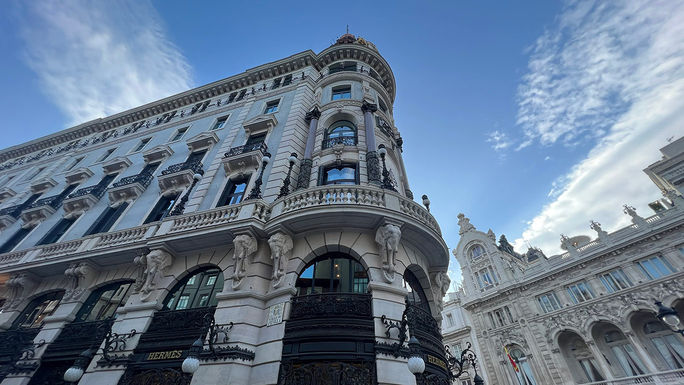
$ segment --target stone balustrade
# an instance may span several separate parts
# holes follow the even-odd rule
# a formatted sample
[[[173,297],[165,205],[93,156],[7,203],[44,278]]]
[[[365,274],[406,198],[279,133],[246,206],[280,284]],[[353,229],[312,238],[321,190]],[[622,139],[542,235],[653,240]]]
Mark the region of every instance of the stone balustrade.
[[[587,383],[586,385],[616,385],[639,384],[645,383],[664,384],[680,384],[684,383],[684,369],[678,369],[676,370],[666,371],[655,373],[636,376],[625,377],[611,380]]]
[[[174,217],[173,222],[168,232],[173,233],[200,228],[228,223],[236,219],[240,211],[241,206],[233,205],[235,206],[223,206],[213,210],[190,214]]]
[[[137,227],[119,231],[101,234],[94,248],[103,248],[136,241],[143,239],[147,231],[152,225],[144,225]]]
[[[281,212],[283,214],[298,209],[310,207],[340,204],[361,205],[381,207],[385,207],[384,190],[364,186],[350,185],[332,185],[313,188],[291,194],[282,199],[283,206]]]

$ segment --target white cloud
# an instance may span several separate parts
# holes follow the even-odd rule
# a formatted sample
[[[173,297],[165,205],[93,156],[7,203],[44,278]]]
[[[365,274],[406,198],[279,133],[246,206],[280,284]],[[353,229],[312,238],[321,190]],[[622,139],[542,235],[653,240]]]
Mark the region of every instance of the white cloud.
[[[78,124],[92,119],[109,115],[189,89],[192,85],[190,67],[182,54],[167,38],[159,16],[148,1],[108,2],[91,2],[83,0],[55,1],[45,0],[28,2],[19,4],[22,35],[25,41],[27,63],[37,74],[43,89],[70,120],[70,124]]]
[[[498,130],[488,133],[487,137],[488,137],[486,141],[489,143],[492,143],[492,148],[497,151],[504,150],[512,145],[512,141],[510,140],[505,132]]]
[[[539,38],[533,50],[527,74],[520,89],[518,122],[523,128],[527,145],[537,141],[543,144],[562,143],[570,144],[585,140],[595,140],[597,144],[568,174],[557,179],[550,194],[552,201],[533,219],[514,245],[523,250],[525,241],[541,247],[549,254],[559,252],[559,233],[596,235],[587,227],[590,219],[598,220],[610,231],[630,223],[627,217],[620,208],[625,202],[636,206],[642,216],[650,216],[647,203],[659,197],[659,192],[641,170],[660,157],[658,149],[667,143],[665,138],[682,136],[684,124],[684,39],[684,3],[667,1],[632,1],[626,2],[572,3],[565,7],[557,27]]]

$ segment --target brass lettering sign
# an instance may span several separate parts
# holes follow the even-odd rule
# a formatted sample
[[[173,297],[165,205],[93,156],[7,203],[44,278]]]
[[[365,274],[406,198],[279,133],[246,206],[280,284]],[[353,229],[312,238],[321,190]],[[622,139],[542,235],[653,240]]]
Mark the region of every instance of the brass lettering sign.
[[[146,360],[160,360],[177,359],[181,357],[183,352],[182,350],[171,350],[173,351],[168,351],[154,352],[148,353]]]
[[[439,366],[444,369],[447,370],[446,365],[444,361],[436,357],[431,355],[427,355],[428,361],[431,364]]]

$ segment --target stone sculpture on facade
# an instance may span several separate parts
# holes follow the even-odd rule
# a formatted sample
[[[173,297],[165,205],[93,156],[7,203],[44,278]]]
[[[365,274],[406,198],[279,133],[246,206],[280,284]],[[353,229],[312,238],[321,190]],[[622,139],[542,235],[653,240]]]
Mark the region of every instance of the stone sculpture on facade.
[[[625,204],[623,207],[623,212],[631,217],[632,221],[633,224],[640,228],[647,227],[648,225],[644,218],[640,216],[636,213],[636,209],[632,206]]]
[[[663,191],[664,198],[665,197],[671,201],[674,207],[680,208],[680,207],[684,206],[684,198],[680,195],[678,194],[676,190],[670,189]]]
[[[498,248],[502,251],[506,252],[512,255],[516,255],[516,254],[513,247],[507,240],[506,236],[503,233],[500,237],[499,242],[499,246]]]
[[[570,238],[563,234],[561,234],[560,237],[561,244],[562,248],[563,248],[568,251],[568,253],[572,256],[576,256],[578,255],[578,251],[576,247],[572,242]]]
[[[268,239],[268,243],[271,250],[271,258],[273,261],[273,272],[272,279],[273,287],[276,288],[280,285],[285,274],[285,268],[288,261],[286,254],[292,250],[293,246],[293,241],[290,236],[279,231]]]
[[[165,269],[171,265],[173,260],[172,256],[166,251],[157,249],[150,251],[147,255],[143,257],[145,267],[144,276],[145,280],[140,290],[141,294],[141,301],[145,302],[149,299],[151,292],[156,286],[159,280],[163,275]]]
[[[86,289],[82,283],[85,278],[91,271],[90,267],[85,263],[76,263],[71,265],[63,272],[68,281],[68,284],[63,299],[67,300],[71,299],[78,300],[80,297]]]
[[[496,244],[496,238],[495,234],[491,228],[490,228],[487,233],[488,238],[495,244]]]
[[[608,233],[604,230],[601,228],[601,224],[591,219],[590,224],[591,229],[597,232],[599,241],[603,243],[607,243],[608,239]]]
[[[378,228],[375,238],[376,243],[378,243],[380,250],[380,256],[383,260],[382,265],[382,269],[385,280],[390,283],[394,281],[394,277],[396,262],[396,253],[397,253],[401,236],[401,231],[399,226],[390,223],[386,223]]]
[[[435,293],[436,301],[440,310],[443,308],[443,299],[450,287],[451,281],[446,271],[438,271],[432,275],[433,289]]]
[[[13,310],[17,309],[19,305],[23,302],[24,298],[24,293],[29,292],[33,288],[34,284],[33,280],[25,273],[17,273],[11,276],[11,277],[5,284],[10,290],[10,295],[8,300],[6,304],[5,303],[5,308],[9,310]]]
[[[232,278],[233,278],[232,287],[234,290],[239,288],[246,273],[247,259],[257,251],[258,245],[256,239],[252,236],[247,234],[243,234],[235,237],[233,241],[235,248],[233,258],[235,262],[234,272]]]
[[[467,232],[475,229],[474,225],[471,224],[469,218],[465,217],[463,213],[460,213],[457,215],[458,219],[458,225],[460,226],[459,235],[462,235]]]

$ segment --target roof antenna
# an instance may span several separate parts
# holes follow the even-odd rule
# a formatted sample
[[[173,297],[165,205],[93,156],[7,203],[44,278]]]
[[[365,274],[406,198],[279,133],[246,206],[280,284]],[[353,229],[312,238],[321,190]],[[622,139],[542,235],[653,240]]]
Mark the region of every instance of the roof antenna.
[[[347,23],[346,28],[346,34],[349,34],[349,26]]]

